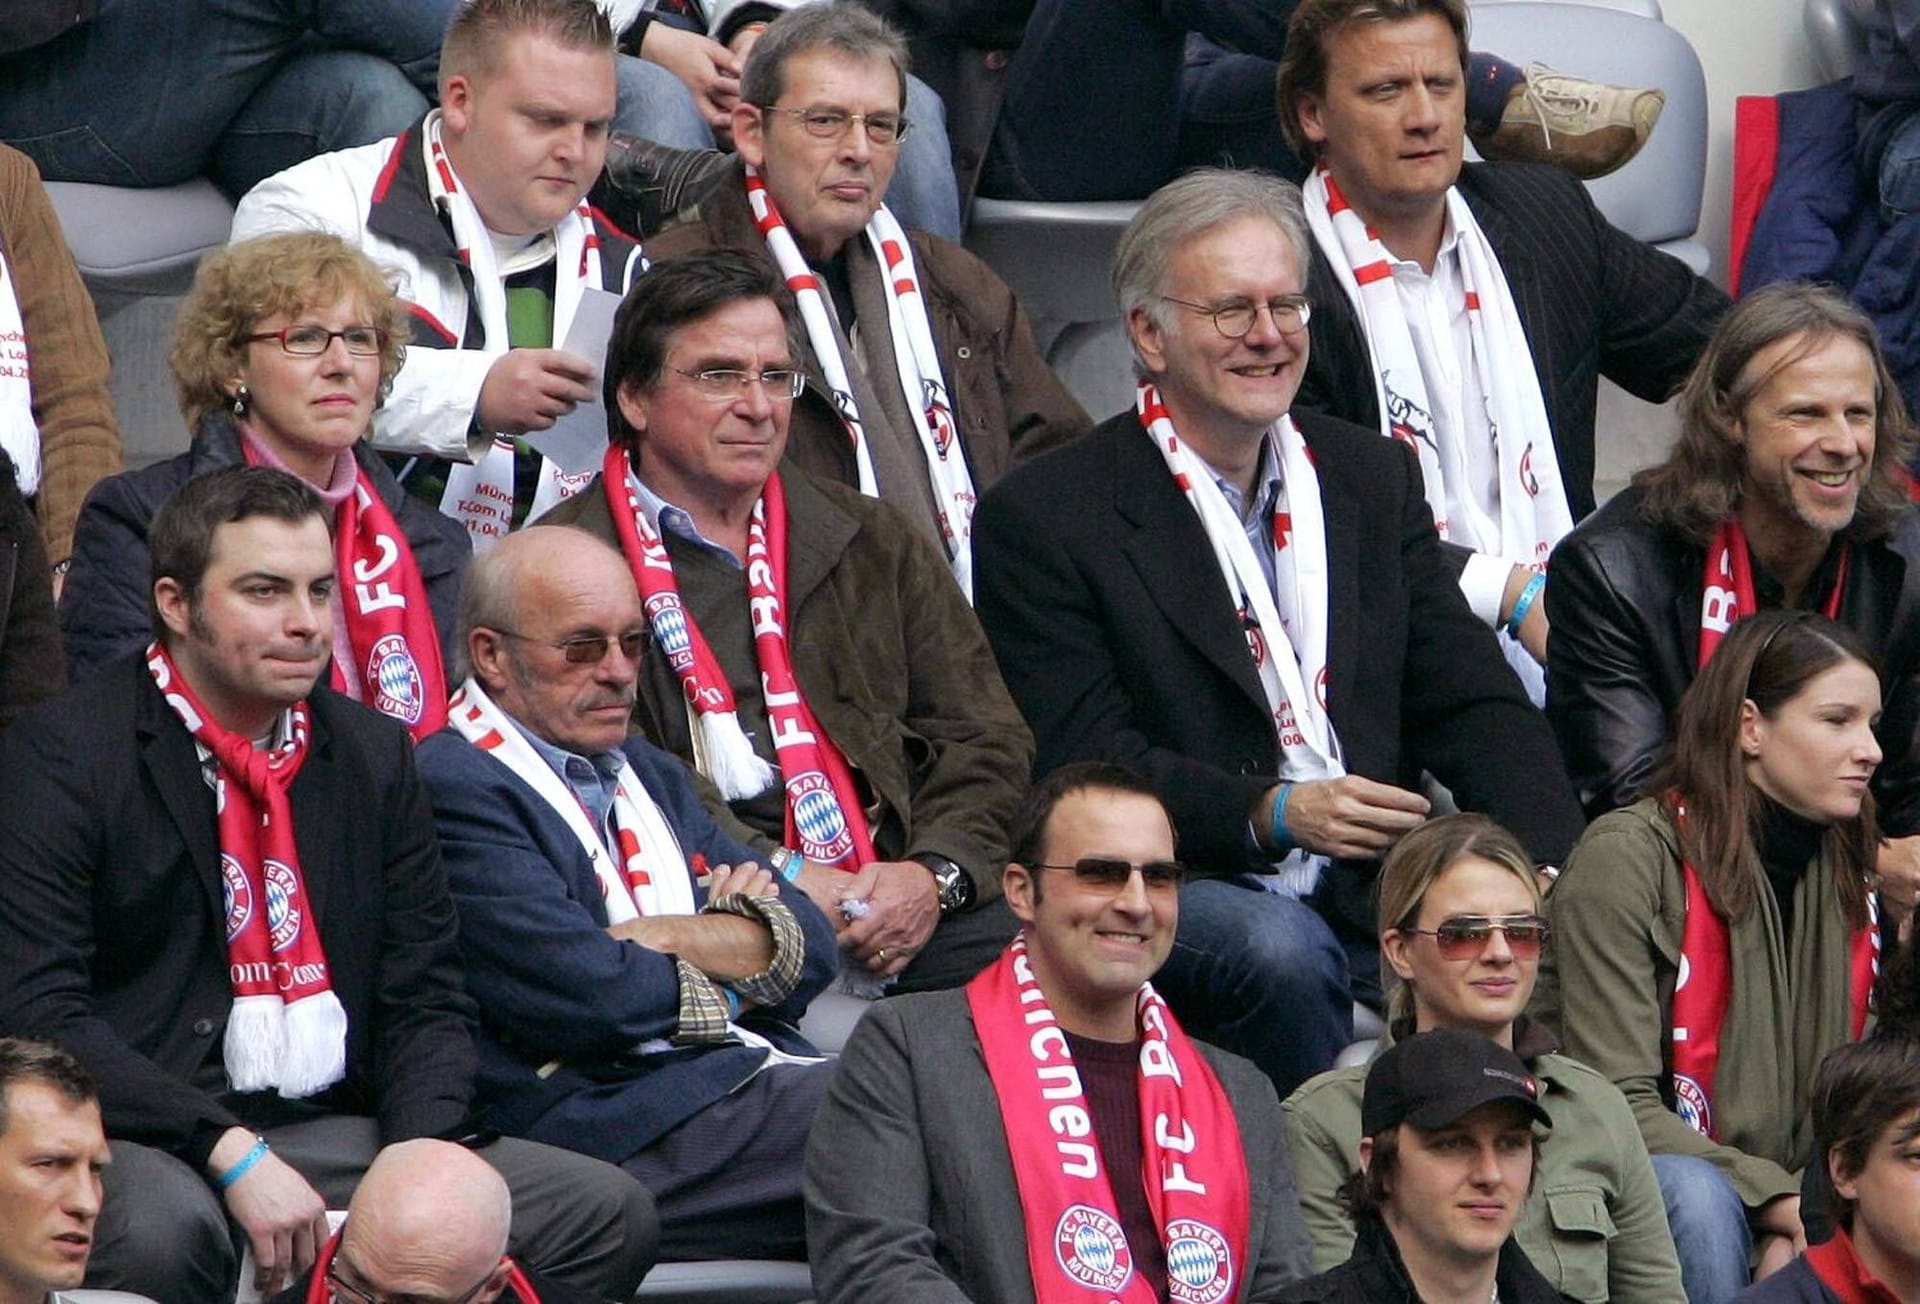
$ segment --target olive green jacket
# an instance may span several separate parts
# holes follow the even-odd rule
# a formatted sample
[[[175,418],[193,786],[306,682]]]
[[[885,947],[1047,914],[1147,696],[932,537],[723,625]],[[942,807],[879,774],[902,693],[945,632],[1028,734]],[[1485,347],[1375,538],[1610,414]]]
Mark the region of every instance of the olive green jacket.
[[[1627,1102],[1605,1078],[1583,1064],[1558,1053],[1546,1028],[1523,1020],[1516,1025],[1516,1048],[1542,1085],[1541,1100],[1554,1122],[1543,1144],[1533,1189],[1513,1236],[1532,1264],[1560,1293],[1584,1301],[1621,1301],[1627,1304],[1682,1304],[1685,1298],[1659,1187]],[[1341,1186],[1358,1171],[1362,1095],[1367,1066],[1359,1065],[1325,1072],[1302,1085],[1283,1104],[1289,1146],[1316,1273],[1339,1266],[1353,1252],[1355,1225],[1336,1196]]]
[[[1749,1210],[1800,1190],[1799,1173],[1812,1157],[1811,1094],[1816,1071],[1825,1054],[1850,1039],[1849,931],[1834,890],[1834,870],[1824,856],[1811,864],[1796,890],[1791,955],[1772,892],[1760,891],[1755,907],[1729,928],[1732,992],[1720,1036],[1720,1060],[1711,1096],[1718,1143],[1690,1127],[1673,1111],[1671,1046],[1672,1006],[1685,913],[1685,891],[1676,831],[1654,800],[1646,799],[1596,820],[1579,843],[1546,901],[1553,932],[1532,1009],[1561,1034],[1565,1050],[1613,1080],[1631,1104],[1649,1153],[1702,1156],[1724,1171]]]

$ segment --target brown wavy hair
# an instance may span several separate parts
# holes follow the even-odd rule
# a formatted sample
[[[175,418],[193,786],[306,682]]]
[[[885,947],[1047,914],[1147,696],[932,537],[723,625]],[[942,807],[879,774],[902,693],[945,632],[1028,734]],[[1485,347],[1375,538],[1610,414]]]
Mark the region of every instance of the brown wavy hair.
[[[1886,362],[1872,321],[1832,288],[1805,283],[1783,283],[1761,288],[1739,301],[1721,321],[1679,392],[1680,434],[1668,460],[1638,473],[1632,483],[1645,494],[1639,509],[1643,520],[1704,546],[1740,506],[1746,452],[1732,429],[1754,397],[1777,373],[1835,339],[1853,339],[1869,352],[1875,375],[1875,449],[1852,521],[1840,533],[1859,542],[1887,537],[1910,507],[1905,466],[1913,452],[1914,428],[1898,385]],[[1748,374],[1755,356],[1772,345],[1797,337],[1800,343],[1763,373]]]
[[[245,337],[275,315],[293,316],[353,296],[365,309],[366,323],[388,331],[376,404],[384,403],[404,359],[409,337],[409,318],[386,275],[365,254],[336,236],[316,231],[264,236],[230,245],[203,258],[187,301],[181,310],[169,359],[180,407],[190,432],[196,432],[207,418],[232,406],[228,386],[246,347]]]
[[[1660,792],[1660,806],[1674,819],[1684,860],[1693,866],[1715,911],[1731,921],[1741,918],[1755,905],[1764,874],[1757,852],[1764,797],[1748,778],[1740,740],[1742,705],[1750,700],[1764,717],[1771,718],[1821,673],[1850,660],[1880,674],[1871,653],[1853,630],[1806,610],[1761,611],[1738,622],[1680,700],[1671,747],[1650,779],[1649,791]],[[1874,870],[1879,835],[1873,795],[1866,793],[1858,816],[1827,828],[1822,849],[1836,867],[1836,894],[1846,919],[1854,929],[1866,924],[1868,883]],[[1685,805],[1684,823],[1676,814]]]

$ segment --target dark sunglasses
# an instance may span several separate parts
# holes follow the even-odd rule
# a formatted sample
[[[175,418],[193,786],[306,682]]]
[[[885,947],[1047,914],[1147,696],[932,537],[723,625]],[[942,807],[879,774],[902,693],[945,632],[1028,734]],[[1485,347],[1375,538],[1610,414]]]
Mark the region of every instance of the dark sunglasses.
[[[1436,929],[1401,928],[1401,934],[1434,936],[1441,959],[1456,960],[1480,956],[1495,930],[1502,934],[1511,953],[1518,959],[1537,959],[1550,933],[1548,922],[1538,915],[1518,915],[1493,918],[1478,916],[1459,916],[1444,920]]]
[[[623,655],[630,660],[638,660],[649,636],[646,631],[633,631],[619,635],[617,639],[604,635],[585,635],[558,642],[534,638],[501,627],[489,627],[507,637],[561,650],[567,663],[579,665],[596,664],[604,659],[611,645],[617,641]]]
[[[1138,869],[1147,890],[1151,892],[1165,892],[1177,890],[1186,875],[1186,868],[1176,861],[1151,861],[1137,866],[1125,860],[1108,857],[1084,857],[1070,864],[1038,863],[1028,867],[1032,869],[1070,870],[1081,885],[1114,895],[1125,889],[1133,873]]]

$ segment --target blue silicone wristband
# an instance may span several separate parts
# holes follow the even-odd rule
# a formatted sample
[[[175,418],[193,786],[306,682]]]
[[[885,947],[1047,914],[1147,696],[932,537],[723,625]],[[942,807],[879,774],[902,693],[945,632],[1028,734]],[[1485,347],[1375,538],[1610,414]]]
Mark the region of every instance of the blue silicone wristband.
[[[1545,573],[1537,572],[1529,578],[1515,602],[1505,628],[1507,633],[1514,638],[1519,638],[1521,627],[1532,606],[1544,589],[1547,581]]]
[[[1285,812],[1290,795],[1294,785],[1290,782],[1283,782],[1278,786],[1270,826],[1270,837],[1279,853],[1284,854],[1290,853],[1295,849],[1296,845],[1285,824]]]
[[[217,1189],[224,1191],[230,1188],[255,1167],[269,1152],[269,1146],[265,1137],[258,1137],[253,1146],[241,1159],[216,1179]]]
[[[771,858],[775,870],[785,882],[791,884],[796,882],[799,873],[806,863],[803,856],[785,848],[777,848]]]

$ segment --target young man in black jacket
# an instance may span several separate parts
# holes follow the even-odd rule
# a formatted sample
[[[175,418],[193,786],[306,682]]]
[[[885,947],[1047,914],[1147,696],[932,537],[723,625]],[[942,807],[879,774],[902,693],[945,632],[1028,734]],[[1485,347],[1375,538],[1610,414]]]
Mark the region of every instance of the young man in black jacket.
[[[1398,1043],[1376,1060],[1367,1077],[1362,1106],[1361,1172],[1347,1188],[1358,1230],[1354,1252],[1345,1264],[1294,1286],[1281,1297],[1282,1304],[1528,1304],[1563,1300],[1527,1259],[1510,1235],[1532,1184],[1539,1140],[1532,1126],[1552,1127],[1538,1099],[1539,1087],[1515,1054],[1484,1037],[1455,1030],[1436,1030]]]

